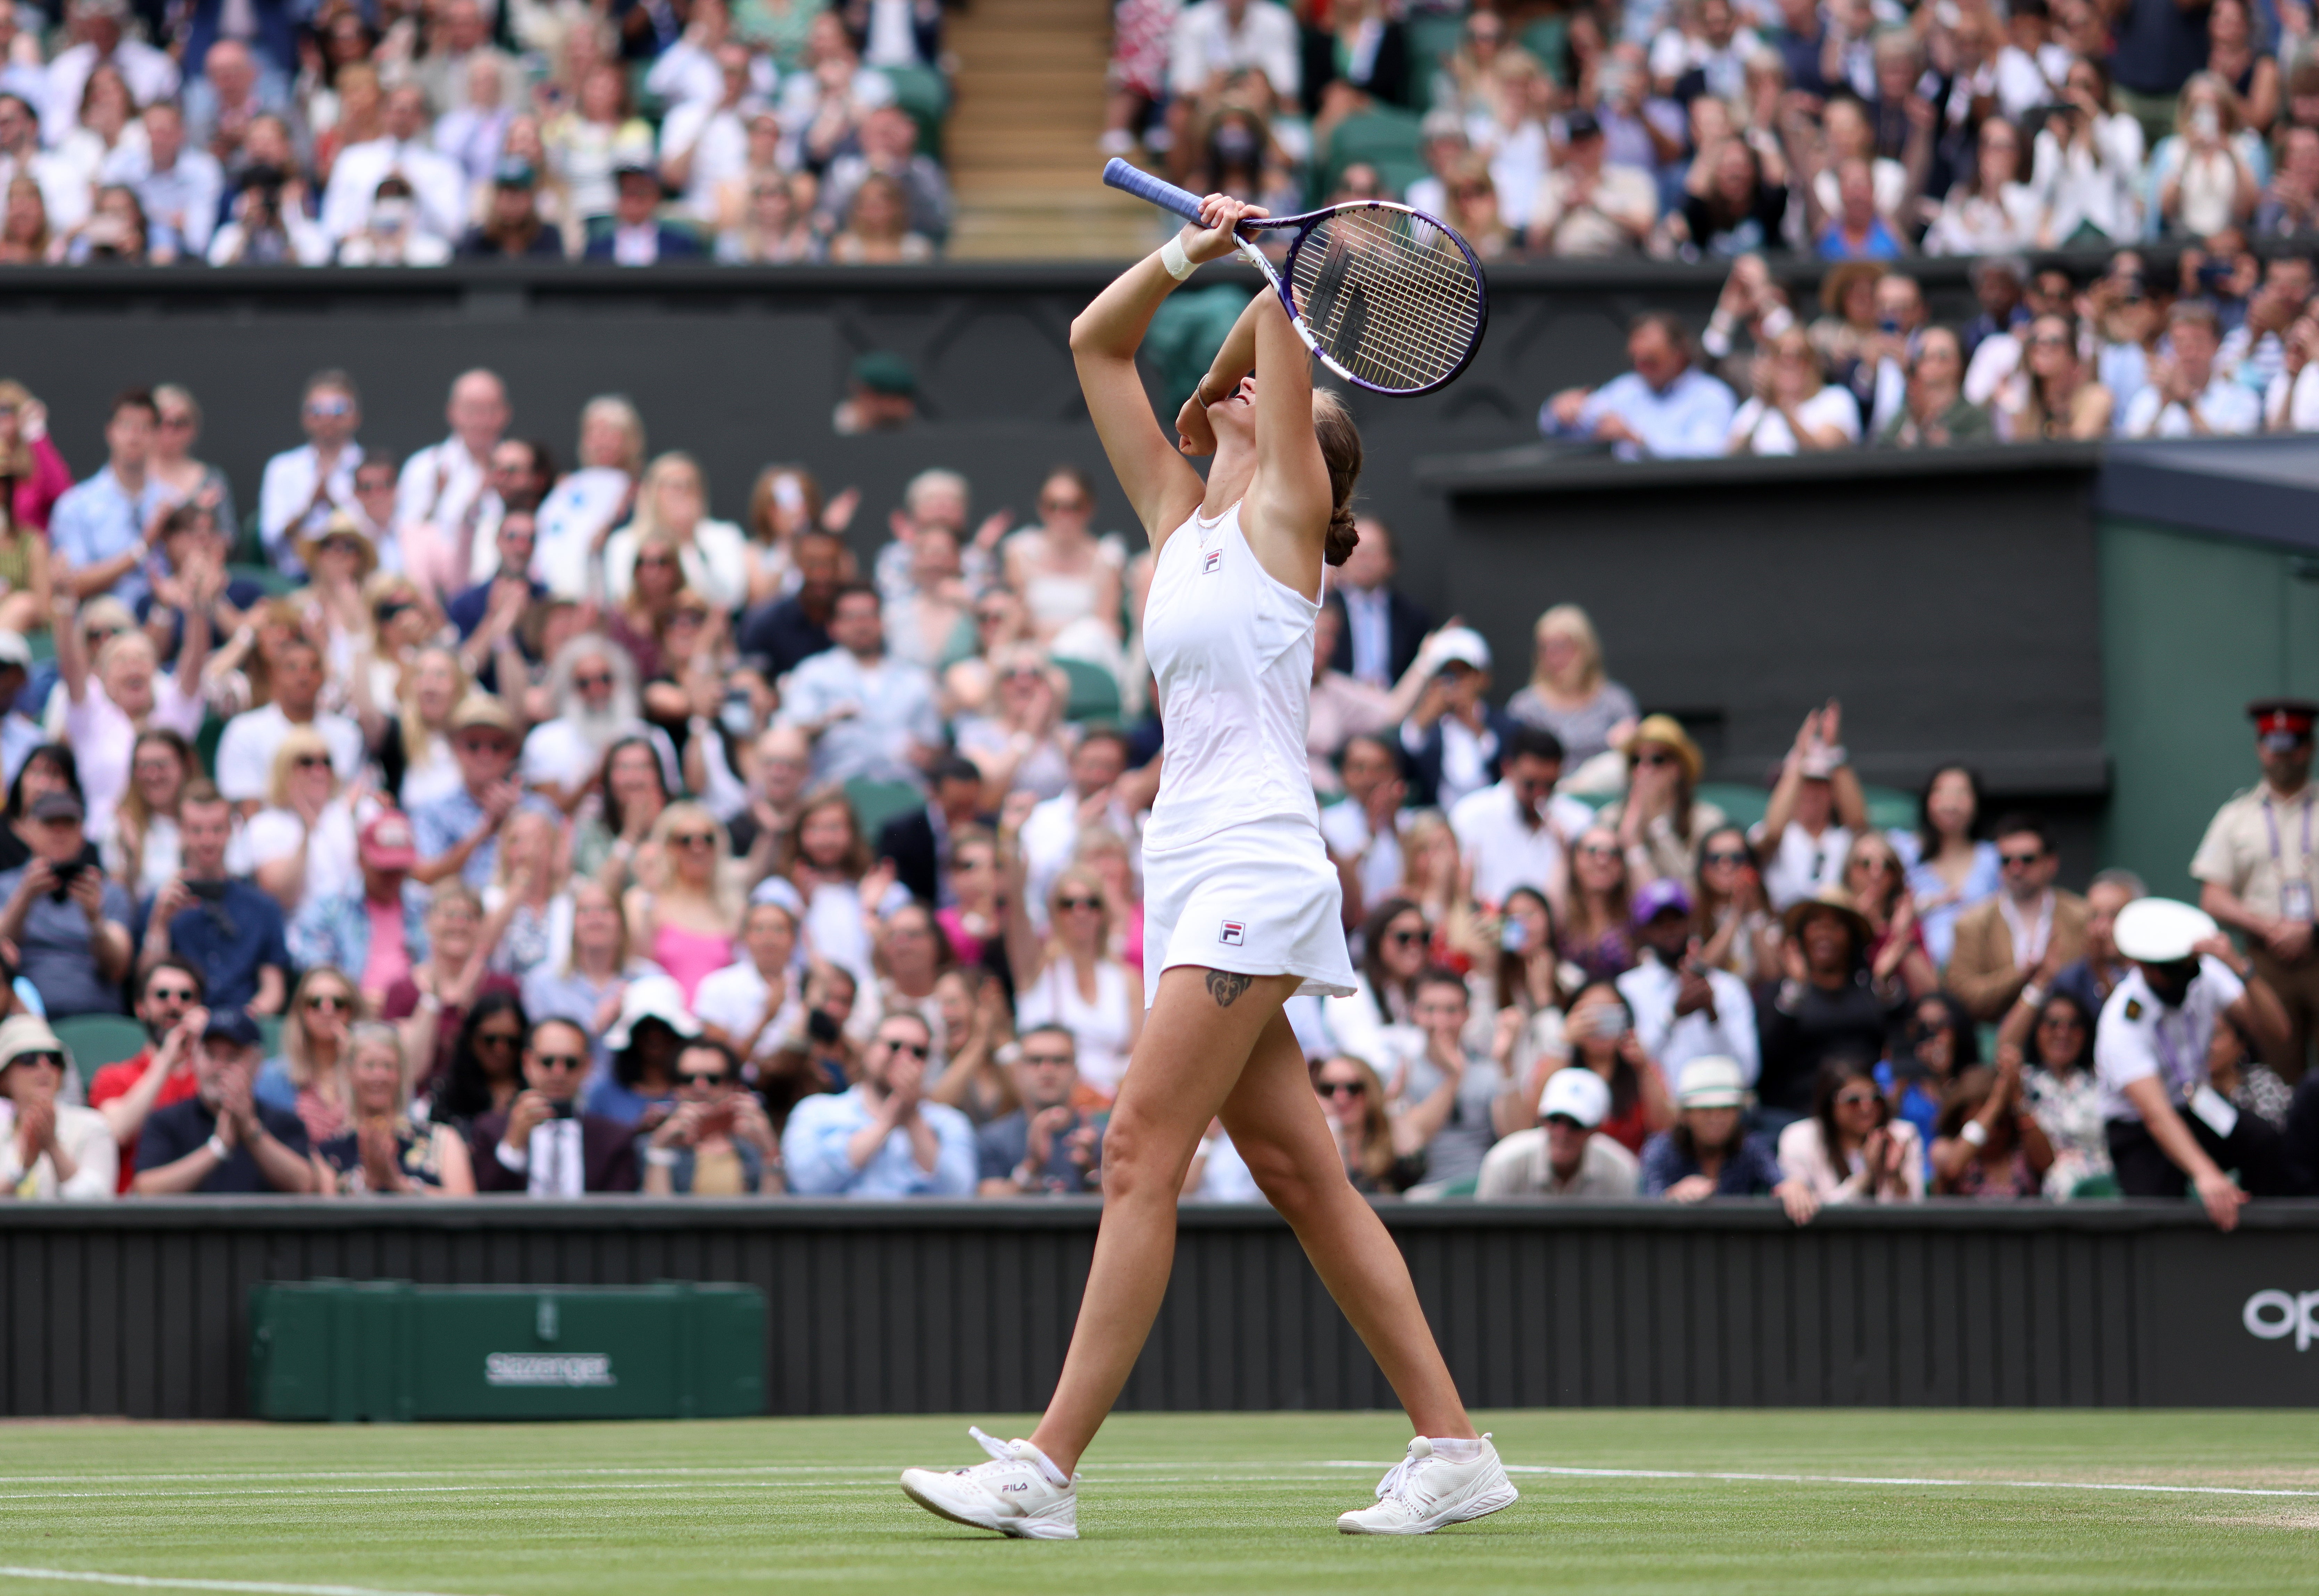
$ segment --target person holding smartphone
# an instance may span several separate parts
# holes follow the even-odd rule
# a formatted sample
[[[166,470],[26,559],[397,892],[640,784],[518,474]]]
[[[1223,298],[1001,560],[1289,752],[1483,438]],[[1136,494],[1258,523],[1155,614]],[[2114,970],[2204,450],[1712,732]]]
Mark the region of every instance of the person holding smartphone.
[[[105,877],[84,834],[85,811],[80,798],[69,790],[44,792],[31,807],[31,857],[24,865],[0,876],[0,936],[20,949],[22,973],[41,992],[50,1020],[91,1014],[122,1014],[120,986],[129,970],[131,946],[129,927],[133,909],[125,889]]]
[[[647,1136],[638,1138],[644,1167],[641,1192],[647,1196],[710,1196],[776,1195],[785,1190],[778,1140],[759,1100],[742,1087],[739,1058],[726,1043],[704,1038],[686,1044],[675,1064],[681,1102],[674,1112]]]
[[[590,1033],[570,1019],[547,1018],[531,1024],[521,1057],[525,1087],[506,1109],[480,1115],[470,1136],[476,1187],[482,1193],[517,1193],[534,1197],[576,1198],[587,1194],[634,1192],[637,1186],[636,1148],[629,1128],[615,1119],[580,1113],[577,1097],[591,1064]]]

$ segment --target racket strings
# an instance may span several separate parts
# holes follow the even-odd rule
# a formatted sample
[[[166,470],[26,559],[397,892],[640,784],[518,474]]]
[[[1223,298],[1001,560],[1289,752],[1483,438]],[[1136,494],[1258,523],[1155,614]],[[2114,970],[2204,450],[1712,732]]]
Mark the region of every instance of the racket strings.
[[[1341,212],[1319,223],[1296,252],[1292,284],[1298,307],[1320,347],[1351,374],[1384,388],[1405,391],[1431,386],[1455,371],[1469,353],[1479,328],[1481,288],[1470,262],[1443,231],[1396,209]]]

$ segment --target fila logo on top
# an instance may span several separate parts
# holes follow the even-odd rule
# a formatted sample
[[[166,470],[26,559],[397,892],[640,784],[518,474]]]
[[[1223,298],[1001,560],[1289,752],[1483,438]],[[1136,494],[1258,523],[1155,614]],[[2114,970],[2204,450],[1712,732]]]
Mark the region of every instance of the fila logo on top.
[[[1238,946],[1244,944],[1246,928],[1244,923],[1227,920],[1222,923],[1219,940],[1223,945]]]
[[[1222,549],[1206,552],[1202,574],[1213,574],[1220,571],[1223,562],[1223,555]]]

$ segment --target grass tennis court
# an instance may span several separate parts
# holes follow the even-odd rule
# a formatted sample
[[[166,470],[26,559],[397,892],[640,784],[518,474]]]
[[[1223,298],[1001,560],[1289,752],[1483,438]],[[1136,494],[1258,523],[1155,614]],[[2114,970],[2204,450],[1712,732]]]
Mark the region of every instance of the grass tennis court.
[[[1485,1415],[1506,1460],[1517,1472],[1524,1500],[1491,1519],[1410,1541],[1340,1537],[1333,1515],[1362,1501],[1406,1439],[1398,1414],[1126,1415],[1114,1419],[1085,1465],[1078,1543],[1002,1542],[934,1519],[907,1503],[892,1483],[900,1466],[979,1462],[962,1417],[502,1427],[324,1428],[26,1421],[0,1428],[0,1596],[118,1589],[483,1593],[976,1592],[1412,1592],[1938,1591],[2311,1591],[2319,1587],[2319,1419],[2306,1412],[1529,1411]],[[1028,1420],[984,1418],[995,1434],[1024,1434]]]

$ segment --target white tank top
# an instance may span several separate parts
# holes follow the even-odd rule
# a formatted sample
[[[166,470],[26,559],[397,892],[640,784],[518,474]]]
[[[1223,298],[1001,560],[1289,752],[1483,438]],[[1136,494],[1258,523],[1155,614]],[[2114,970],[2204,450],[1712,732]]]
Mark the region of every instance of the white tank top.
[[[1166,748],[1162,780],[1144,835],[1145,845],[1163,849],[1191,843],[1235,825],[1277,816],[1301,817],[1317,828],[1318,814],[1304,744],[1313,673],[1314,622],[1321,607],[1265,572],[1241,532],[1238,503],[1214,523],[1195,514],[1163,544],[1145,611],[1144,640],[1162,708]]]

